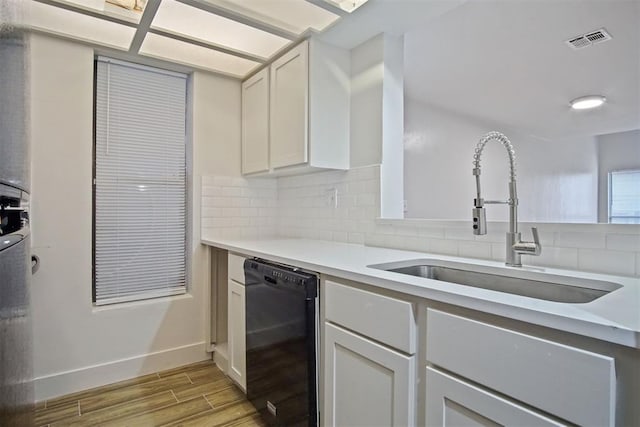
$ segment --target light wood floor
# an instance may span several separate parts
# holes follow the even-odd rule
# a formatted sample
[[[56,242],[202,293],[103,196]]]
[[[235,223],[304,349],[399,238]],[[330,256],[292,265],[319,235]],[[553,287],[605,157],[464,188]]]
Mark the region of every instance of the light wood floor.
[[[255,409],[240,390],[210,361],[206,361],[113,384],[37,403],[35,416],[36,426],[179,426],[264,426]]]

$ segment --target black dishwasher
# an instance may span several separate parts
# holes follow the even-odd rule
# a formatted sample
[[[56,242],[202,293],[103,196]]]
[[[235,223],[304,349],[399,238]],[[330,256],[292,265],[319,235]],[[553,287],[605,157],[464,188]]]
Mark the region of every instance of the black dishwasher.
[[[316,275],[291,267],[259,259],[248,259],[244,262],[246,310],[246,338],[247,396],[269,426],[317,426],[318,419],[317,396],[318,280]]]

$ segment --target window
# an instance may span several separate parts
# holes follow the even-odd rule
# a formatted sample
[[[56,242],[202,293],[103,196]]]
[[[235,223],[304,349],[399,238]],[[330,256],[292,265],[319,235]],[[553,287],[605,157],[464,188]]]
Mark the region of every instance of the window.
[[[640,224],[640,170],[626,170],[622,171],[609,172],[609,223],[616,223]]]
[[[94,201],[94,302],[99,305],[186,293],[186,97],[187,75],[180,74],[101,57],[96,60],[95,93]]]

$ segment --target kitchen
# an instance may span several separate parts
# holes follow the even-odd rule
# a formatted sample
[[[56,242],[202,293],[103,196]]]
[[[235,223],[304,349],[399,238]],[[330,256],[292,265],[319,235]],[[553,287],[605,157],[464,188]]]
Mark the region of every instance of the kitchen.
[[[427,425],[425,380],[428,372],[444,370],[470,382],[484,393],[497,392],[509,402],[520,402],[557,422],[587,424],[594,412],[607,420],[591,424],[638,425],[638,412],[629,404],[638,398],[638,365],[640,229],[633,224],[594,224],[602,219],[581,220],[540,218],[527,211],[538,193],[526,176],[533,156],[504,124],[496,128],[511,137],[517,155],[522,235],[530,240],[529,225],[540,229],[541,256],[521,258],[527,272],[624,285],[585,305],[556,303],[374,269],[367,266],[405,260],[430,259],[504,270],[507,207],[487,207],[487,236],[475,236],[470,228],[474,194],[472,156],[475,143],[489,130],[477,125],[462,141],[455,163],[438,176],[453,201],[465,204],[450,215],[442,198],[410,195],[426,191],[422,176],[405,168],[422,169],[411,137],[424,131],[419,108],[402,91],[416,84],[409,67],[417,56],[407,50],[435,37],[413,38],[408,29],[432,26],[465,11],[465,2],[388,2],[371,0],[348,14],[329,2],[289,2],[292,10],[300,3],[341,18],[318,35],[291,24],[284,30],[257,18],[267,12],[240,15],[237,2],[166,1],[148,2],[159,22],[137,16],[149,39],[141,39],[128,14],[118,16],[70,1],[44,1],[32,3],[33,34],[29,35],[31,175],[31,251],[41,262],[31,281],[35,402],[46,402],[64,395],[212,359],[228,374],[243,312],[230,309],[226,283],[246,284],[233,259],[258,257],[320,274],[318,352],[327,351],[325,323],[336,341],[345,334],[409,361],[404,373],[405,390],[374,388],[375,373],[364,370],[372,382],[344,380],[342,389],[326,387],[328,367],[320,362],[318,403],[320,425],[367,425],[366,411],[381,424]],[[186,263],[184,289],[175,295],[126,302],[108,299],[96,304],[94,272],[98,200],[94,200],[97,154],[95,146],[101,143],[96,69],[104,64],[116,84],[119,67],[131,62],[166,71],[162,78],[186,76],[186,172],[183,191]],[[496,333],[519,331],[518,337],[563,345],[572,361],[576,353],[591,355],[615,371],[615,382],[605,391],[576,382],[571,390],[594,391],[591,396],[559,394],[555,399],[568,408],[577,404],[581,416],[548,405],[539,389],[530,396],[471,373],[459,373],[447,364],[454,356],[431,354],[425,342],[439,337],[427,327],[468,318]],[[303,166],[273,166],[276,158],[267,148],[242,149],[248,135],[254,144],[277,127],[263,113],[274,108],[250,88],[274,93],[274,63],[296,49],[309,34],[308,50],[301,49],[296,66],[309,66],[308,99],[286,111],[280,136],[266,141],[291,141],[280,153],[299,156],[290,162]],[[168,21],[186,7],[196,14],[218,12],[288,41],[268,51],[252,52],[251,39],[232,38],[230,46],[197,34],[196,18]],[[592,55],[638,39],[627,27],[616,28],[611,20],[594,25],[584,17],[564,27],[557,48],[564,54]],[[636,118],[635,127],[617,124],[605,134],[637,130],[638,98],[631,99],[628,110],[621,110],[621,94],[610,87],[576,85],[551,114],[559,116],[573,97],[603,93],[610,101],[599,111]],[[496,149],[498,159],[483,158],[486,197],[506,197],[508,175],[502,147],[491,141],[486,150]],[[340,300],[397,307],[381,326],[364,308],[351,307],[363,323],[339,311]],[[601,27],[608,30],[613,40],[573,51],[563,42]],[[328,392],[355,393],[347,385],[385,390],[359,401],[329,399]],[[433,201],[443,216],[422,216],[411,212],[424,199]],[[631,81],[625,79],[628,94],[638,93],[637,62],[631,56]],[[271,79],[242,87],[265,69],[271,69]],[[410,334],[401,344],[387,336],[402,318],[405,322],[392,335]],[[154,116],[129,113],[121,123],[136,123]],[[302,132],[307,140],[298,152],[290,132]],[[264,102],[249,112],[244,95]],[[596,122],[594,109],[575,121]],[[343,412],[323,406],[333,401],[344,402]],[[208,54],[192,55],[187,40]],[[453,99],[453,89],[440,80],[436,83]],[[172,40],[165,45],[148,43],[159,37]],[[638,13],[637,2],[619,2],[629,8]],[[140,55],[126,53],[135,41]],[[221,54],[234,56],[227,61],[216,59]],[[469,192],[453,196],[458,186]],[[518,373],[532,369],[515,364]],[[403,407],[389,408],[391,400]],[[460,164],[463,173],[452,172]]]

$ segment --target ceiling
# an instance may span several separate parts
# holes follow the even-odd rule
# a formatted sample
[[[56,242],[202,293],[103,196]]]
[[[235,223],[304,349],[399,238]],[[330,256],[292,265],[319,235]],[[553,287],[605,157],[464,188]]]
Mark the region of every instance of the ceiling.
[[[610,133],[640,128],[640,0],[257,0],[136,0],[146,6],[143,12],[134,12],[100,0],[32,0],[31,25],[35,30],[80,40],[96,45],[240,78],[244,78],[294,43],[312,33],[329,43],[349,49],[382,32],[405,36],[405,96],[444,110],[499,126],[514,128],[543,137],[567,137]],[[575,36],[604,27],[612,36],[612,40],[574,51],[564,42]],[[604,107],[589,111],[571,111],[567,105],[571,99],[590,94],[603,94],[608,100]],[[137,2],[133,0],[108,0],[118,2]]]
[[[444,110],[500,126],[506,126],[549,138],[604,134],[640,128],[640,0],[486,0],[468,2],[448,12],[425,26],[411,30],[405,35],[405,96]],[[603,27],[613,36],[611,40],[574,51],[564,42],[572,38]],[[597,110],[575,111],[569,108],[569,101],[579,96],[597,94],[606,96],[608,102]]]
[[[245,78],[293,44],[313,33],[332,45],[350,49],[382,32],[401,35],[412,28],[421,26],[469,0],[31,0],[30,26],[33,30],[82,41],[94,45],[121,51],[125,59],[132,55],[168,61],[191,68],[202,69],[239,78]],[[139,5],[142,11],[132,11],[111,3]]]
[[[48,33],[155,59],[167,60],[178,64],[242,78],[287,48],[312,32],[320,32],[360,7],[366,0],[32,0],[29,21],[32,30]]]

